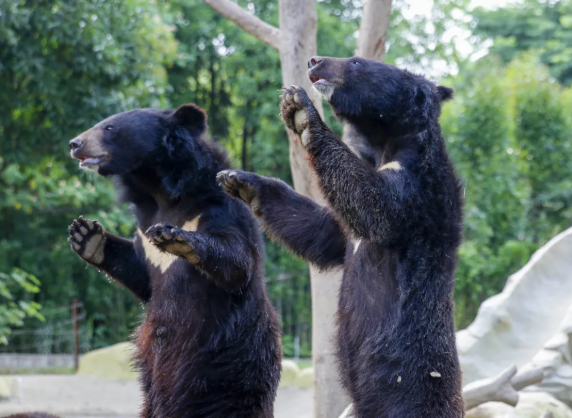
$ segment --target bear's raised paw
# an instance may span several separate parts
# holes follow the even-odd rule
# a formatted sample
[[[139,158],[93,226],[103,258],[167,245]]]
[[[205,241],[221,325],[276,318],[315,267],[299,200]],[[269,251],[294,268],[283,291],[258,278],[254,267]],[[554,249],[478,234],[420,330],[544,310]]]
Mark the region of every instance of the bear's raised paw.
[[[73,251],[77,253],[82,258],[91,264],[98,265],[102,263],[104,259],[105,235],[102,225],[98,221],[86,219],[81,216],[77,219],[68,227],[69,235],[68,241]]]
[[[184,258],[191,263],[195,264],[199,263],[200,259],[194,248],[190,243],[188,237],[185,235],[192,233],[182,230],[181,228],[164,223],[159,223],[148,228],[145,234],[152,244],[156,246],[162,251]]]
[[[305,133],[309,126],[311,118],[319,117],[318,113],[306,92],[303,88],[296,86],[291,86],[282,90],[280,106],[281,116],[286,126],[301,136],[305,146],[307,143],[307,133]]]
[[[220,187],[228,194],[233,197],[240,199],[250,206],[253,211],[256,215],[260,215],[260,207],[258,195],[259,193],[260,178],[257,174],[236,170],[225,170],[217,173],[217,180]]]

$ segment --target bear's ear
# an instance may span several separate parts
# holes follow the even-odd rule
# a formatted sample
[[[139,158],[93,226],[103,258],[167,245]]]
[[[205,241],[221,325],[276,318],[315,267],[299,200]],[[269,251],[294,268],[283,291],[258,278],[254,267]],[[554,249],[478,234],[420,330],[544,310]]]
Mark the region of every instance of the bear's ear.
[[[437,92],[439,96],[441,101],[446,101],[452,99],[454,96],[454,89],[443,86],[438,86],[437,88]]]
[[[173,114],[173,118],[178,125],[184,127],[192,132],[198,132],[198,135],[202,133],[206,130],[207,126],[207,116],[205,112],[199,107],[194,104],[184,104],[179,107]]]

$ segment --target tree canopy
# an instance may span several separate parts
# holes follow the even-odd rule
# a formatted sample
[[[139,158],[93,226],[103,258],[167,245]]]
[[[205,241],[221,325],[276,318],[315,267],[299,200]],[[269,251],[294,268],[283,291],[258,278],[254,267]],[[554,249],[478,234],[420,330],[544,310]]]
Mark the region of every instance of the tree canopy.
[[[126,339],[143,311],[130,294],[81,262],[68,247],[66,228],[79,214],[100,220],[107,229],[122,236],[131,236],[134,225],[128,208],[117,204],[111,181],[81,172],[67,154],[69,140],[110,114],[139,107],[168,107],[194,101],[209,113],[210,135],[228,149],[235,166],[291,181],[287,137],[278,117],[278,93],[281,83],[279,54],[218,15],[200,0],[126,1],[113,0],[35,1],[0,2],[0,290],[9,310],[0,311],[0,336],[11,326],[42,327],[37,303],[46,309],[68,306],[74,297],[82,301],[86,316],[86,347],[94,348]],[[566,60],[549,41],[554,38],[569,46],[565,31],[570,2],[552,2],[542,5],[551,12],[542,17],[530,0],[521,7],[475,12],[478,23],[474,33],[494,40],[490,55],[474,64],[462,62],[454,42],[441,42],[442,35],[450,25],[464,25],[455,10],[466,10],[465,0],[437,0],[429,15],[414,15],[405,0],[395,0],[388,40],[387,62],[419,69],[437,60],[461,66],[461,74],[446,81],[458,90],[455,102],[446,106],[443,122],[448,145],[465,185],[467,204],[465,242],[461,248],[457,284],[458,324],[467,325],[481,301],[501,288],[507,276],[526,262],[532,251],[569,225],[571,202],[570,146],[572,93],[558,82],[570,83]],[[270,297],[282,317],[285,354],[311,354],[311,305],[307,265],[268,241],[266,274]],[[345,56],[353,54],[362,4],[343,0],[326,0],[318,2],[318,48],[320,55]],[[277,24],[278,13],[276,1],[240,1],[240,5],[269,23]],[[521,25],[541,25],[549,27],[537,44]],[[341,128],[327,108],[326,119],[340,132]],[[17,350],[18,338],[9,341]],[[521,32],[503,31],[513,26]],[[57,349],[45,344],[45,351]]]

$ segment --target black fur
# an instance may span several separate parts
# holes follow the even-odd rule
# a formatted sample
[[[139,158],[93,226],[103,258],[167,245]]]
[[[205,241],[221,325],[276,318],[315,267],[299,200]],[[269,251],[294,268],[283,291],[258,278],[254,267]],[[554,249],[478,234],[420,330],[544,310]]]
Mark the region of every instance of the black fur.
[[[95,167],[99,174],[113,177],[122,200],[130,202],[137,221],[138,233],[133,241],[114,236],[92,221],[78,219],[70,231],[73,250],[130,290],[147,305],[147,316],[135,335],[136,359],[145,396],[145,403],[141,416],[147,418],[179,417],[198,418],[269,418],[273,416],[273,405],[279,380],[281,353],[278,321],[266,295],[263,279],[264,249],[258,223],[246,205],[225,195],[216,185],[215,174],[229,166],[225,154],[202,136],[206,126],[206,115],[195,105],[185,105],[176,110],[140,109],[112,116],[78,137],[72,155],[86,164],[95,152],[101,154],[103,163]],[[105,236],[103,262],[97,265],[84,251],[93,235],[99,240],[98,231]],[[146,255],[144,245],[158,248],[155,256],[169,253],[179,257],[164,271]],[[180,228],[194,219],[193,231],[184,231]]]
[[[294,252],[323,268],[343,266],[344,276],[339,298],[337,347],[342,380],[354,403],[354,415],[360,418],[458,418],[464,416],[461,389],[461,374],[456,350],[453,311],[454,272],[462,228],[462,202],[459,183],[446,151],[438,121],[442,100],[452,97],[452,90],[436,86],[424,78],[382,63],[355,58],[343,59],[315,57],[309,74],[313,82],[319,81],[335,113],[344,123],[363,158],[358,157],[326,126],[304,90],[297,87],[285,88],[281,106],[282,117],[287,126],[301,135],[331,209],[327,210],[300,196],[281,182],[242,172],[224,172],[218,176],[228,194],[240,197],[252,206],[270,233]],[[300,111],[303,117],[294,117]]]

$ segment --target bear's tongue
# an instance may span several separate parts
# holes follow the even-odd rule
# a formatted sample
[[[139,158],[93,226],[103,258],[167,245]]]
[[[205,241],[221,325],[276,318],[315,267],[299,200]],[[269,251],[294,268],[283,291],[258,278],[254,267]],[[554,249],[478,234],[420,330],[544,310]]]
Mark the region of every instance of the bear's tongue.
[[[81,160],[80,165],[91,164],[97,164],[101,163],[104,159],[104,157],[102,156],[100,157],[94,157],[90,158],[82,157],[79,159]]]
[[[318,81],[322,79],[318,76],[310,76],[310,79],[312,83],[316,83]]]

